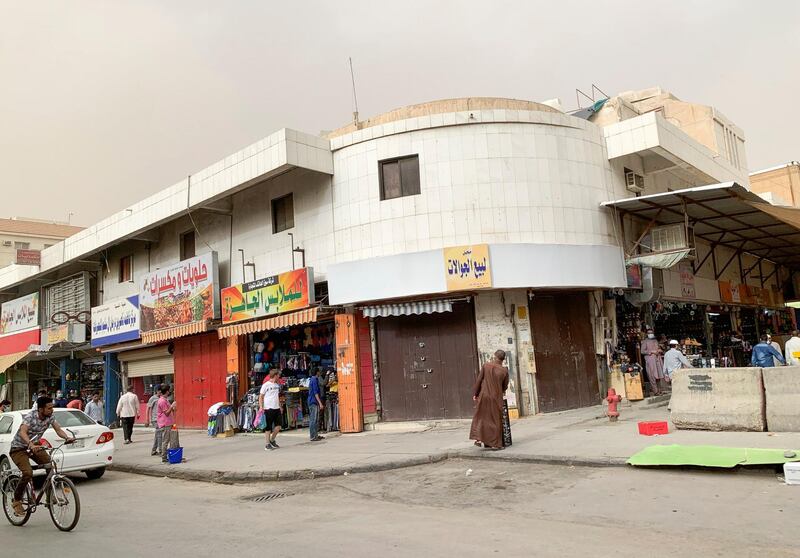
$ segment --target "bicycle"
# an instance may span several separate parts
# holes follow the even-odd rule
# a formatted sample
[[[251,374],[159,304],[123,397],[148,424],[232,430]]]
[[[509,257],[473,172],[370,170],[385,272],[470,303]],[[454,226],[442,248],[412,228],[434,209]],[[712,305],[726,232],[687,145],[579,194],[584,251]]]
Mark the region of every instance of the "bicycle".
[[[21,473],[7,471],[2,479],[2,497],[3,509],[7,519],[14,526],[24,526],[38,506],[43,505],[48,508],[54,525],[61,531],[72,531],[76,526],[80,517],[80,498],[73,482],[68,478],[58,472],[58,466],[54,455],[60,450],[63,459],[63,446],[69,442],[64,442],[56,447],[52,447],[47,451],[51,461],[47,464],[32,466],[33,470],[48,469],[42,489],[34,495],[32,483],[28,483],[23,500],[24,516],[17,516],[14,511],[12,503],[15,490],[21,480]],[[46,501],[42,505],[42,499],[46,495]]]

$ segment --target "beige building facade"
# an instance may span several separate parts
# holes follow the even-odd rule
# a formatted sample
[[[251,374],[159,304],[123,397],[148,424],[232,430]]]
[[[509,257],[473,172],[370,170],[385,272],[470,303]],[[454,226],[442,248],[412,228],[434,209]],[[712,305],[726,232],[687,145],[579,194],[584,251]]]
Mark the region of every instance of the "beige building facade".
[[[800,207],[800,163],[792,161],[786,164],[758,171],[750,175],[751,187],[752,191],[758,194],[767,201],[776,205]]]
[[[0,219],[0,268],[13,264],[27,265],[32,264],[38,253],[83,230],[83,228],[69,225],[65,223],[13,217],[8,219]]]

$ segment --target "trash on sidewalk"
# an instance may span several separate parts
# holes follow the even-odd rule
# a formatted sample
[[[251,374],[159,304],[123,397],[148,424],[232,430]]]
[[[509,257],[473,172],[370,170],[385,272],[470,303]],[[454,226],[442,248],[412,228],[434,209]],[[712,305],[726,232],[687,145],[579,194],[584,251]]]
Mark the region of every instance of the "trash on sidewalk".
[[[788,463],[785,463],[783,467],[785,484],[790,485],[800,485],[800,463],[796,462],[792,462]]]
[[[650,422],[638,422],[638,428],[639,434],[648,436],[659,435],[664,435],[669,433],[669,427],[667,421],[654,421]]]
[[[727,468],[732,468],[737,466],[778,465],[793,462],[800,462],[800,456],[786,457],[784,449],[734,448],[714,446],[688,446],[676,445],[656,445],[648,447],[632,456],[626,463],[635,466],[689,466]]]
[[[467,469],[465,475],[467,477],[471,476],[471,475],[473,471],[470,467],[470,469]]]

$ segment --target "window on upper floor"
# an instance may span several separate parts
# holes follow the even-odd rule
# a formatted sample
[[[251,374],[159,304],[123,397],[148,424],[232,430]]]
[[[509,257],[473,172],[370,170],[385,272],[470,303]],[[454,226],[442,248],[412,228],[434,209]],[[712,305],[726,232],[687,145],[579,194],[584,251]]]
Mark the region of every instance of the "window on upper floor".
[[[191,258],[196,255],[195,231],[193,230],[180,235],[180,259],[183,260]]]
[[[43,249],[47,249],[53,246],[53,244],[44,244],[44,245]]]
[[[381,200],[386,200],[420,194],[420,175],[418,154],[403,157],[379,161],[379,176]]]
[[[133,281],[133,255],[129,255],[124,257],[120,258],[119,267],[119,281],[120,283]]]
[[[272,212],[272,222],[273,234],[288,230],[294,227],[294,219],[293,194],[289,194],[272,200],[271,204]]]
[[[28,242],[14,242],[14,246],[15,250],[29,250],[30,248],[30,243]]]

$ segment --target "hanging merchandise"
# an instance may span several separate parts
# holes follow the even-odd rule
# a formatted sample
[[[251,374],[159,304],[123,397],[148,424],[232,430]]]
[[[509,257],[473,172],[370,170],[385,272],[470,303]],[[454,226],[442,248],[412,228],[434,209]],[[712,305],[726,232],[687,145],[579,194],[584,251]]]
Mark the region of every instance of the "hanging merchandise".
[[[233,436],[237,427],[236,414],[232,405],[227,402],[222,402],[212,405],[208,410],[208,436],[224,437]]]
[[[332,321],[299,326],[272,330],[253,334],[249,345],[251,349],[251,367],[249,373],[249,391],[239,402],[237,421],[240,429],[248,431],[262,429],[258,415],[258,391],[272,369],[280,371],[280,381],[283,387],[281,395],[281,405],[284,429],[307,427],[310,415],[307,400],[310,378],[318,367],[325,373],[320,383],[330,387],[327,373],[335,368],[335,327]],[[338,430],[338,400],[336,395],[332,395],[331,401],[327,401],[324,416],[321,420],[323,429]]]

